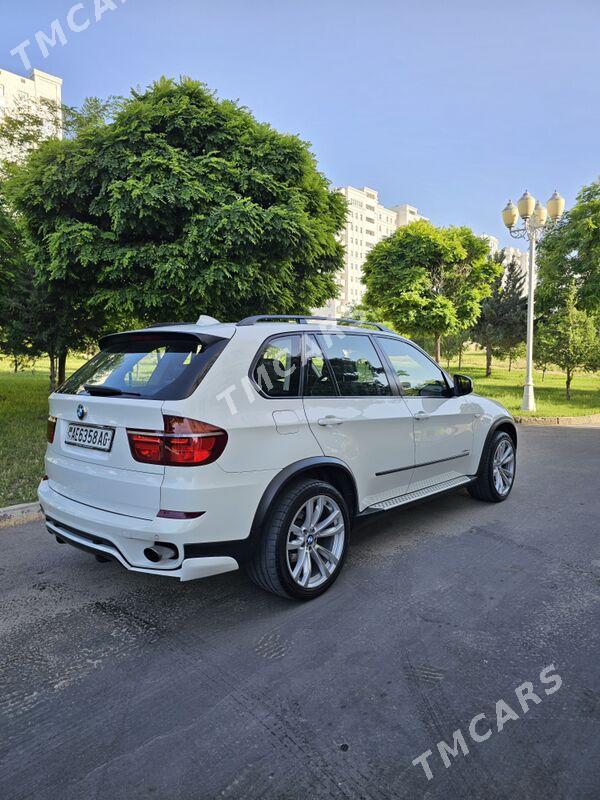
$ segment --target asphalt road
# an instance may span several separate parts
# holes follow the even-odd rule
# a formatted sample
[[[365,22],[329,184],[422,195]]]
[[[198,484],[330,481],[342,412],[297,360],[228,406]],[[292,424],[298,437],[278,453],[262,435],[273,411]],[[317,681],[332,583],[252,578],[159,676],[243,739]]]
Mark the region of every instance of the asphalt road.
[[[238,798],[487,798],[600,798],[600,547],[600,429],[521,428],[517,483],[509,500],[497,506],[476,502],[463,491],[376,518],[356,531],[344,572],[328,594],[305,605],[261,593],[242,572],[186,584],[127,573],[115,564],[100,564],[79,550],[56,544],[40,522],[0,531],[0,798],[12,799],[103,800]],[[443,763],[436,744],[462,731],[469,751]],[[553,663],[563,685],[547,696],[539,672]],[[514,688],[529,680],[538,698],[524,714]],[[502,699],[513,712],[498,733],[496,703]],[[413,760],[430,748],[431,781]],[[475,744],[468,734],[470,720],[481,712],[475,731],[492,736]]]

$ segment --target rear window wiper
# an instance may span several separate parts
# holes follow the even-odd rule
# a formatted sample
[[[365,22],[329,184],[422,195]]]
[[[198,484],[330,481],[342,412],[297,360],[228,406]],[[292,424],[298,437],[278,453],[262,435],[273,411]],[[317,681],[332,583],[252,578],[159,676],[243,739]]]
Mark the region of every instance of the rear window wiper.
[[[97,384],[84,384],[84,388],[90,395],[111,396],[116,396],[123,395],[141,397],[140,393],[128,391],[124,391],[119,388],[110,386],[103,384],[95,385]]]

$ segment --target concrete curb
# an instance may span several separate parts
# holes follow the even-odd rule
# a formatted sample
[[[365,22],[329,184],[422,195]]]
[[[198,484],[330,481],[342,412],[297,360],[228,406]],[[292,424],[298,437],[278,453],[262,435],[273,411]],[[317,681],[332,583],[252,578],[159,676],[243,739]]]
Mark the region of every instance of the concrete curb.
[[[594,425],[600,425],[600,412],[599,414],[565,417],[514,417],[515,421],[524,425],[556,425],[571,426]]]
[[[38,501],[34,503],[26,503],[0,508],[0,529],[22,524],[44,518]]]

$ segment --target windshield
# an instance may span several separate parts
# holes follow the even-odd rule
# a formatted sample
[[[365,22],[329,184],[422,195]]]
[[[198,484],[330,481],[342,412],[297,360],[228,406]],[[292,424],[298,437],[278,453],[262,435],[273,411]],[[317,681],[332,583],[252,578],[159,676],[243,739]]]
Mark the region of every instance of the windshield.
[[[62,394],[94,394],[97,386],[97,394],[102,396],[121,395],[151,399],[181,399],[190,395],[195,389],[229,340],[212,337],[198,337],[194,335],[161,333],[141,334],[109,336],[106,346],[88,362],[65,381],[58,391]]]

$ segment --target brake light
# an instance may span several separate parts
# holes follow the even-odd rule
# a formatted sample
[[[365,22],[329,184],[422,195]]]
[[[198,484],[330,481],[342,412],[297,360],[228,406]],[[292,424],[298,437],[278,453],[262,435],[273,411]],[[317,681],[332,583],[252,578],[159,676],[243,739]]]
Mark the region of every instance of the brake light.
[[[47,439],[48,443],[53,443],[54,439],[56,425],[57,419],[53,416],[49,416],[47,420]]]
[[[163,416],[164,424],[164,431],[153,431],[127,430],[131,453],[135,461],[172,466],[195,466],[214,462],[224,451],[228,437],[225,431],[208,423],[183,417]]]

